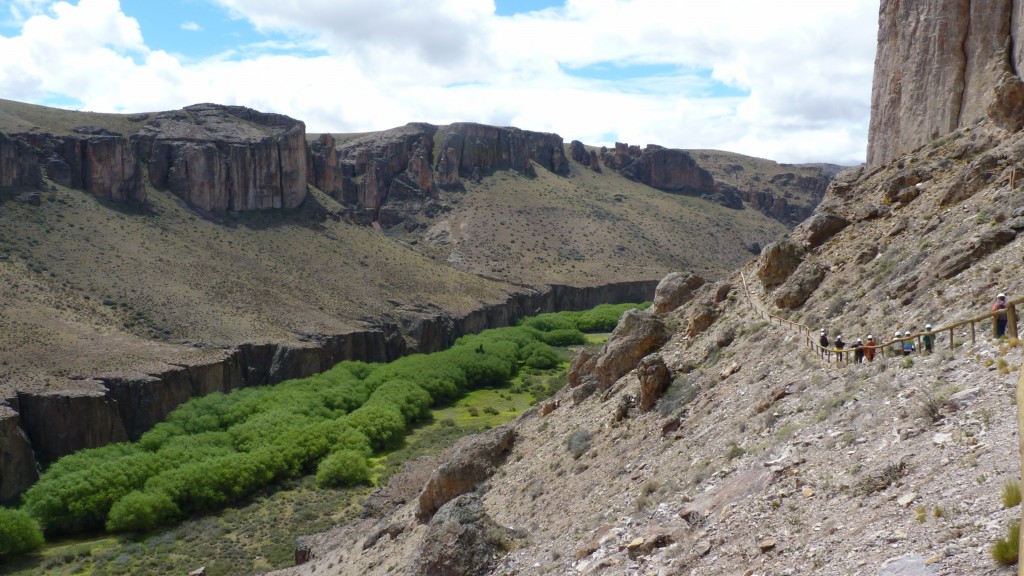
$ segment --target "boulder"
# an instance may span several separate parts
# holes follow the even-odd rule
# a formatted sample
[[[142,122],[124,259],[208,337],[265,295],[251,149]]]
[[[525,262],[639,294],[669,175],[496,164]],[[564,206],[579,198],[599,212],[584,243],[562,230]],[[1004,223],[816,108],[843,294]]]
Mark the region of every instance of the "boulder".
[[[495,523],[486,513],[479,495],[466,493],[445,504],[431,519],[406,572],[407,576],[481,576],[488,573],[498,555],[510,549],[512,544],[520,535]]]
[[[571,362],[567,375],[567,384],[571,389],[582,384],[586,376],[592,375],[598,357],[592,352],[585,348],[580,348]]]
[[[510,426],[501,426],[485,433],[463,438],[453,448],[447,461],[434,470],[419,496],[418,518],[422,521],[428,520],[445,504],[458,496],[475,490],[479,483],[489,477],[503,461],[511,449],[516,437],[515,431]]]
[[[707,330],[714,322],[720,314],[720,310],[714,301],[712,295],[708,294],[696,300],[688,311],[686,319],[686,333],[691,338]]]
[[[637,366],[640,359],[661,347],[669,339],[669,333],[663,321],[647,312],[636,310],[631,310],[624,313],[617,326],[599,354],[594,367],[594,375],[600,389],[607,389],[621,377]]]
[[[651,410],[671,382],[671,375],[660,354],[650,354],[642,359],[637,369],[640,382],[640,392],[638,407],[641,412],[646,412]]]
[[[692,296],[694,291],[705,283],[704,279],[692,273],[686,273],[672,272],[663,279],[657,286],[652,308],[655,314],[664,314],[677,308],[689,300]]]
[[[851,223],[844,218],[836,215],[823,213],[816,213],[797,227],[790,236],[791,240],[801,245],[806,250],[811,250],[823,244]]]
[[[765,247],[758,259],[756,274],[766,289],[782,283],[797,269],[804,255],[803,248],[790,240],[784,239],[772,243]]]
[[[822,282],[826,275],[826,269],[816,262],[806,261],[799,266],[794,274],[790,276],[783,285],[779,287],[775,293],[775,304],[780,308],[795,308],[805,303]]]

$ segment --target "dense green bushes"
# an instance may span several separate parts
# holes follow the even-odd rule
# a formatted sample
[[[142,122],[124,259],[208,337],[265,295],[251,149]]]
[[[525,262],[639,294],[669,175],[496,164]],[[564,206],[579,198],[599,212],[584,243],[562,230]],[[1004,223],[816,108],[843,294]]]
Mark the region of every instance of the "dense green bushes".
[[[37,549],[42,546],[44,542],[43,535],[37,522],[28,514],[19,510],[0,508],[0,560]]]
[[[216,393],[184,403],[134,444],[117,444],[71,454],[54,463],[24,496],[23,512],[5,511],[40,523],[49,535],[106,528],[111,531],[145,531],[196,513],[218,509],[277,482],[316,471],[318,484],[331,486],[367,483],[372,479],[368,456],[401,440],[410,425],[428,417],[431,407],[449,402],[476,388],[504,386],[523,365],[542,370],[557,366],[561,358],[551,346],[584,342],[580,327],[609,331],[625,307],[618,306],[582,313],[548,314],[524,321],[520,326],[486,331],[459,339],[450,349],[438,353],[410,355],[385,365],[345,361],[323,374],[267,387],[240,389],[227,394]]]

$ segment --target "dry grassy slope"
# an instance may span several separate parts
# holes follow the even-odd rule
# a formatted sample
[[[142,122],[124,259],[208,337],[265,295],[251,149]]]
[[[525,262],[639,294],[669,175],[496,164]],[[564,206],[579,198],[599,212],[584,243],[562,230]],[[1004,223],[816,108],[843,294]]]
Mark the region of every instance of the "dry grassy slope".
[[[752,257],[745,247],[756,241],[763,244],[785,232],[785,226],[753,210],[733,210],[695,198],[664,193],[626,179],[611,171],[598,174],[573,163],[570,177],[561,177],[539,168],[536,179],[510,172],[501,172],[483,179],[480,184],[466,183],[466,193],[441,193],[454,210],[427,221],[427,230],[408,233],[398,227],[391,233],[413,245],[417,251],[445,259],[461,270],[520,283],[596,284],[611,277],[657,279],[674,270],[690,270],[715,278]]]
[[[614,411],[625,395],[639,393],[635,373],[624,376],[606,399],[597,394],[574,407],[569,389],[561,394],[561,406],[546,417],[526,416],[518,422],[519,439],[507,461],[486,485],[485,508],[498,523],[524,530],[529,538],[501,561],[492,574],[622,574],[781,575],[1008,574],[991,560],[988,548],[1020,510],[1003,508],[1000,496],[1005,481],[1019,478],[1014,393],[1022,347],[993,342],[984,332],[973,346],[967,333],[957,333],[958,347],[951,353],[946,334],[940,337],[934,355],[893,358],[857,366],[829,367],[803,347],[801,339],[778,325],[762,322],[743,300],[738,275],[730,277],[733,289],[713,327],[690,339],[679,331],[660,352],[678,380],[657,410],[613,424]],[[972,262],[970,268],[948,281],[935,279],[946,244],[981,234],[1024,205],[1024,190],[1006,186],[1009,166],[1024,160],[1024,135],[1009,136],[982,126],[939,142],[872,173],[857,174],[850,194],[825,199],[832,210],[848,214],[884,200],[881,185],[902,169],[920,168],[928,180],[921,196],[878,219],[856,222],[809,255],[831,266],[825,281],[793,318],[827,326],[847,338],[948,322],[985,311],[997,291],[1024,295],[1024,237]],[[343,536],[317,550],[317,561],[287,573],[315,574],[332,565],[346,573],[386,574],[406,565],[424,528],[418,527],[361,552],[361,535]],[[939,198],[970,173],[989,180],[975,196],[946,208]],[[566,448],[570,435],[582,430],[592,433],[592,448],[576,461]],[[675,543],[630,556],[628,546],[652,540],[666,535]],[[853,259],[868,243],[878,243],[879,257],[858,265]],[[671,326],[684,326],[691,305],[685,305],[665,318]],[[689,523],[680,513],[695,506],[710,513]],[[736,332],[735,341],[719,350],[714,344],[729,329]],[[661,430],[671,416],[681,419],[678,431],[663,436]],[[899,296],[913,299],[899,306],[887,292],[902,283]],[[926,405],[942,406],[938,420],[926,416]],[[684,384],[694,391],[690,403],[681,401]],[[404,508],[394,518],[399,525],[411,512]],[[915,287],[904,283],[908,275],[920,277]],[[757,289],[759,299],[769,303],[771,296]],[[734,364],[738,372],[723,375]]]
[[[148,118],[149,114],[120,114],[81,112],[41,106],[8,100],[0,99],[0,131],[10,134],[37,130],[57,135],[70,134],[74,128],[82,126],[97,126],[127,135],[136,132]]]

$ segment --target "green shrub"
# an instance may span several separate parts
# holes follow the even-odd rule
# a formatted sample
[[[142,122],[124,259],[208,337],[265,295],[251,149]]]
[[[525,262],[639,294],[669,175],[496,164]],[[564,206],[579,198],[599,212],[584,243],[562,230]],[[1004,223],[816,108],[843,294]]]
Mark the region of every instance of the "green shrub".
[[[576,329],[575,317],[578,313],[564,312],[562,313],[547,313],[523,319],[519,325],[544,332],[556,330],[563,330]]]
[[[397,439],[402,437],[406,427],[406,423],[400,411],[392,405],[382,403],[368,404],[347,415],[346,422],[362,433],[369,439],[371,446],[377,449],[383,448]]]
[[[557,352],[549,346],[537,346],[525,360],[525,366],[535,369],[544,370],[554,368],[558,366],[560,362],[560,358]]]
[[[20,510],[0,508],[0,561],[38,549],[43,545],[44,541],[43,535],[39,525],[28,513]]]
[[[574,328],[570,329],[563,329],[553,330],[542,334],[542,341],[547,344],[553,346],[561,346],[580,345],[586,343],[586,336],[579,330]]]
[[[354,450],[342,449],[331,454],[319,463],[316,476],[317,484],[321,486],[350,486],[360,484],[368,484],[371,478],[370,469],[364,455]]]
[[[1005,508],[1010,508],[1020,505],[1021,501],[1021,486],[1019,481],[1015,480],[1009,480],[1004,485],[1002,493],[1002,502]]]
[[[992,547],[991,552],[993,559],[1000,564],[1005,565],[1011,565],[1018,562],[1020,521],[1018,520],[1011,523],[1008,530],[1008,536],[1004,539],[997,540]]]
[[[106,529],[113,532],[134,531],[148,531],[167,521],[176,519],[179,515],[178,508],[170,497],[162,491],[143,492],[133,491],[116,502],[112,507],[107,518]]]

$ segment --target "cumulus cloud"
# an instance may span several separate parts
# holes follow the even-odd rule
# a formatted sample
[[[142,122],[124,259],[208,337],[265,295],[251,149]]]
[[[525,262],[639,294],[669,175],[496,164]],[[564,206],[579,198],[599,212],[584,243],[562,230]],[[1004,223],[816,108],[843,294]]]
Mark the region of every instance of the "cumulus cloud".
[[[198,23],[190,21],[186,21],[180,25],[181,29],[188,31],[193,31],[197,32],[202,30],[202,27]]]
[[[509,17],[497,17],[491,0],[441,0],[415,4],[401,0],[306,0],[300,4],[275,0],[211,0],[259,30],[281,35],[303,49],[288,53],[286,45],[251,45],[193,62],[147,47],[137,21],[125,14],[117,0],[80,0],[76,3],[15,0],[25,18],[18,35],[0,39],[0,96],[33,102],[58,94],[77,99],[87,110],[116,111],[166,109],[204,101],[242,104],[304,119],[310,131],[374,131],[413,121],[437,122],[474,121],[556,132],[598,146],[615,140],[690,148],[718,148],[790,162],[830,161],[851,164],[864,159],[879,0],[850,0],[846,2],[729,0],[714,2],[666,0],[568,0],[563,7]],[[601,67],[622,73],[609,78],[589,73]]]

